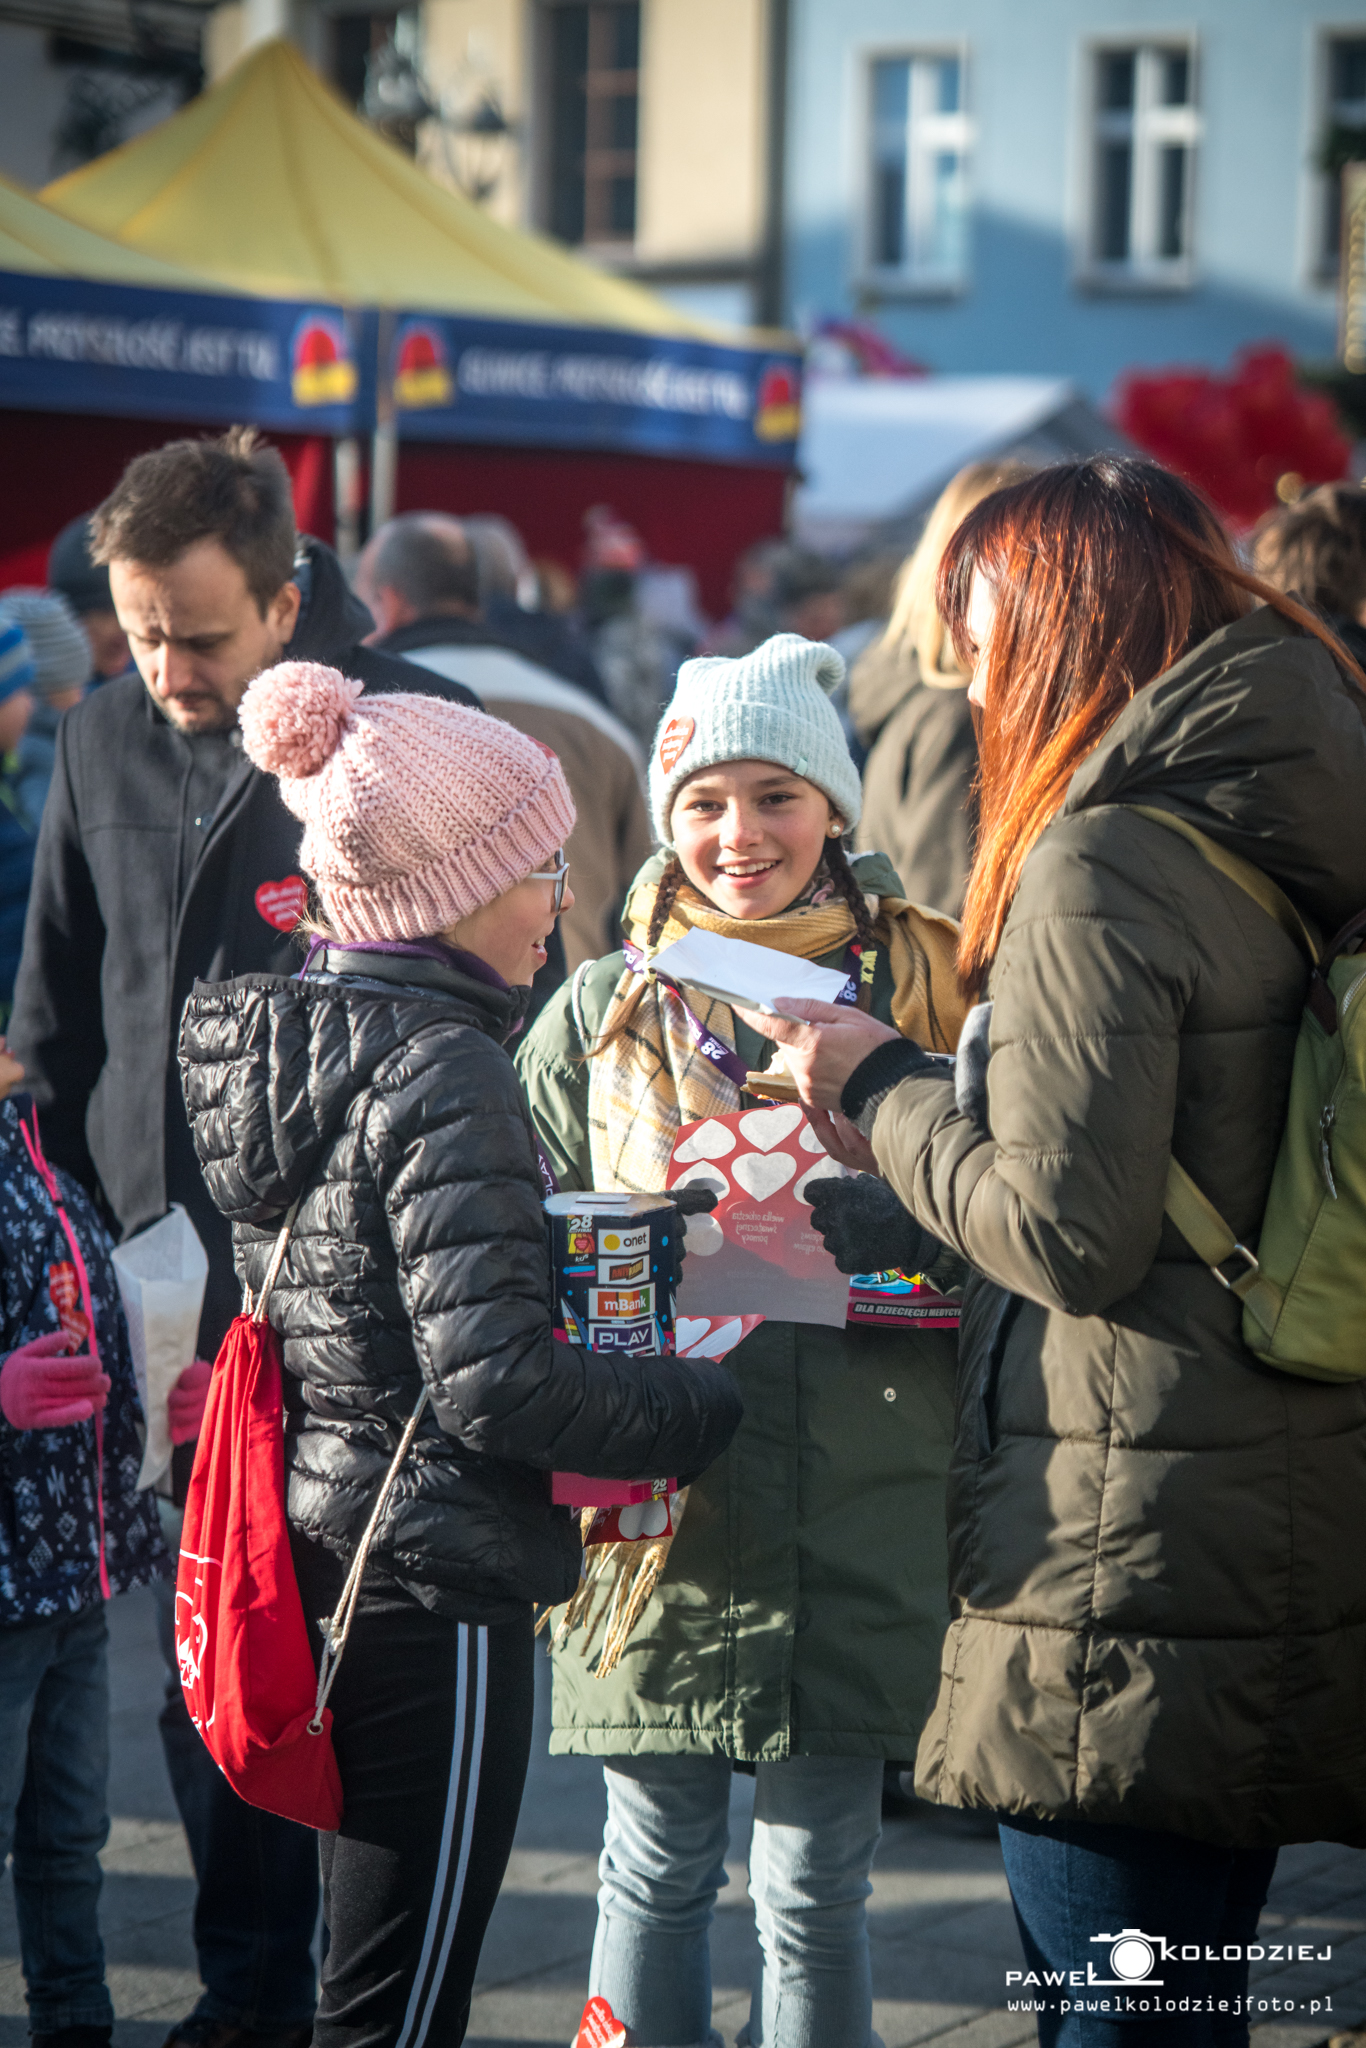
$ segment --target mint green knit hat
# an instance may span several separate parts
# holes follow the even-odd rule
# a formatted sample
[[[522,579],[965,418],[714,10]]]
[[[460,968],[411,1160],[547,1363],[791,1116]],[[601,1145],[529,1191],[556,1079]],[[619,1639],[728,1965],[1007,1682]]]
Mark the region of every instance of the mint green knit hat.
[[[861,785],[840,722],[828,696],[845,677],[845,661],[833,647],[780,633],[739,659],[708,655],[685,662],[679,670],[675,694],[664,713],[651,751],[648,791],[655,830],[661,842],[669,845],[672,804],[681,785],[698,771],[732,761],[748,759],[772,761],[811,781],[827,795],[849,831],[857,824],[861,810]]]

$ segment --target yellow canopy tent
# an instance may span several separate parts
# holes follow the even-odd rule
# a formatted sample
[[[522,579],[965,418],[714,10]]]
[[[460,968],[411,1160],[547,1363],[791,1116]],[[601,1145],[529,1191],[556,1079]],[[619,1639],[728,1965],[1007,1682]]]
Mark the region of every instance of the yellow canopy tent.
[[[414,506],[503,513],[521,528],[533,552],[576,562],[586,508],[605,501],[638,526],[656,560],[693,562],[713,610],[722,603],[733,558],[752,540],[782,528],[785,480],[794,458],[800,364],[788,339],[730,334],[695,321],[643,287],[603,273],[545,237],[500,225],[464,196],[444,188],[354,115],[285,40],[255,47],[215,86],[157,127],[45,188],[42,198],[65,216],[150,258],[186,265],[235,292],[350,308],[364,353],[379,366],[381,420],[371,472],[371,514]],[[382,417],[390,388],[397,413]]]
[[[161,261],[190,264],[231,288],[252,292],[524,321],[574,323],[670,336],[700,336],[710,332],[640,286],[601,273],[544,237],[502,226],[464,196],[439,186],[404,154],[354,115],[286,40],[271,40],[252,50],[215,86],[157,127],[45,187],[42,198],[69,218]]]
[[[321,524],[331,519],[331,451],[307,433],[311,420],[290,417],[289,335],[302,307],[250,298],[203,274],[124,245],[66,217],[0,174],[0,460],[23,487],[9,491],[0,505],[0,585],[43,580],[49,542],[65,521],[101,500],[131,456],[167,438],[180,420],[197,430],[236,418],[256,420],[277,429],[304,519]],[[271,381],[262,376],[266,356],[277,364]]]
[[[200,291],[214,288],[203,278],[177,266],[114,241],[66,217],[0,174],[0,272],[85,278],[104,282]]]

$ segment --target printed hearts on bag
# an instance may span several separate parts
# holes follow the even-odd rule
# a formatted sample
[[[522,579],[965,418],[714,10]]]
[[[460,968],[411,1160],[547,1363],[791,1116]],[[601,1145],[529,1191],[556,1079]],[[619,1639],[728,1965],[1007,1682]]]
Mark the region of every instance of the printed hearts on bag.
[[[280,880],[264,882],[256,889],[254,899],[256,909],[266,923],[281,932],[292,933],[307,905],[307,884],[302,876],[290,875]]]
[[[809,1123],[804,1125],[798,1139],[799,1148],[808,1153],[824,1153],[824,1148],[819,1137]]]
[[[724,1234],[719,1223],[709,1213],[687,1218],[684,1225],[687,1255],[709,1257],[721,1249],[724,1242]]]
[[[801,1142],[810,1132],[799,1106],[780,1102],[762,1110],[739,1110],[705,1120],[733,1132],[740,1142],[721,1167],[706,1161],[681,1165],[679,1149],[699,1126],[685,1126],[679,1133],[665,1185],[712,1185],[721,1195],[713,1215],[688,1218],[686,1252],[677,1298],[679,1355],[715,1356],[713,1331],[693,1333],[703,1317],[711,1318],[715,1331],[727,1331],[726,1344],[741,1340],[728,1332],[754,1316],[842,1327],[848,1315],[850,1288],[813,1227],[806,1182],[842,1171],[823,1151]]]
[[[665,1533],[670,1527],[670,1512],[668,1499],[657,1499],[623,1506],[618,1513],[618,1524],[621,1540],[634,1541],[651,1538]]]
[[[796,1171],[796,1161],[786,1153],[766,1154],[756,1152],[744,1155],[734,1163],[732,1169],[735,1179],[753,1199],[762,1201],[775,1194],[792,1179]]]
[[[804,1112],[798,1104],[786,1104],[747,1113],[740,1118],[738,1128],[745,1140],[762,1152],[770,1151],[792,1133],[804,1120]]]
[[[674,1149],[673,1157],[676,1161],[684,1163],[715,1160],[726,1156],[735,1149],[736,1141],[734,1133],[717,1120],[707,1120],[688,1130]]]

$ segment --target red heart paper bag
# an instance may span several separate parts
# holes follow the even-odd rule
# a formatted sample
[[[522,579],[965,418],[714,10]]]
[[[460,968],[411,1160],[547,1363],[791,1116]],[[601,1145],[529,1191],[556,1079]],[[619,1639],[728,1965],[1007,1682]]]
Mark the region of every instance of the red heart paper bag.
[[[846,1171],[825,1153],[799,1106],[785,1104],[741,1111],[682,1126],[673,1149],[666,1186],[709,1185],[719,1194],[712,1214],[688,1219],[686,1258],[676,1304],[679,1317],[762,1315],[782,1321],[844,1326],[848,1314],[849,1285],[811,1226],[808,1186],[821,1177],[844,1177]]]

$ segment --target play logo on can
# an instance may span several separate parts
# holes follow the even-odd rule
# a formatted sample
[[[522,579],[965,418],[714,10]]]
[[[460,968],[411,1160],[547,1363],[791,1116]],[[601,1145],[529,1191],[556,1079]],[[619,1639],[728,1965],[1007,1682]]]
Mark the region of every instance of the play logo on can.
[[[630,1354],[656,1354],[659,1349],[657,1327],[653,1316],[641,1321],[616,1320],[589,1325],[589,1348],[597,1352],[618,1352]]]

